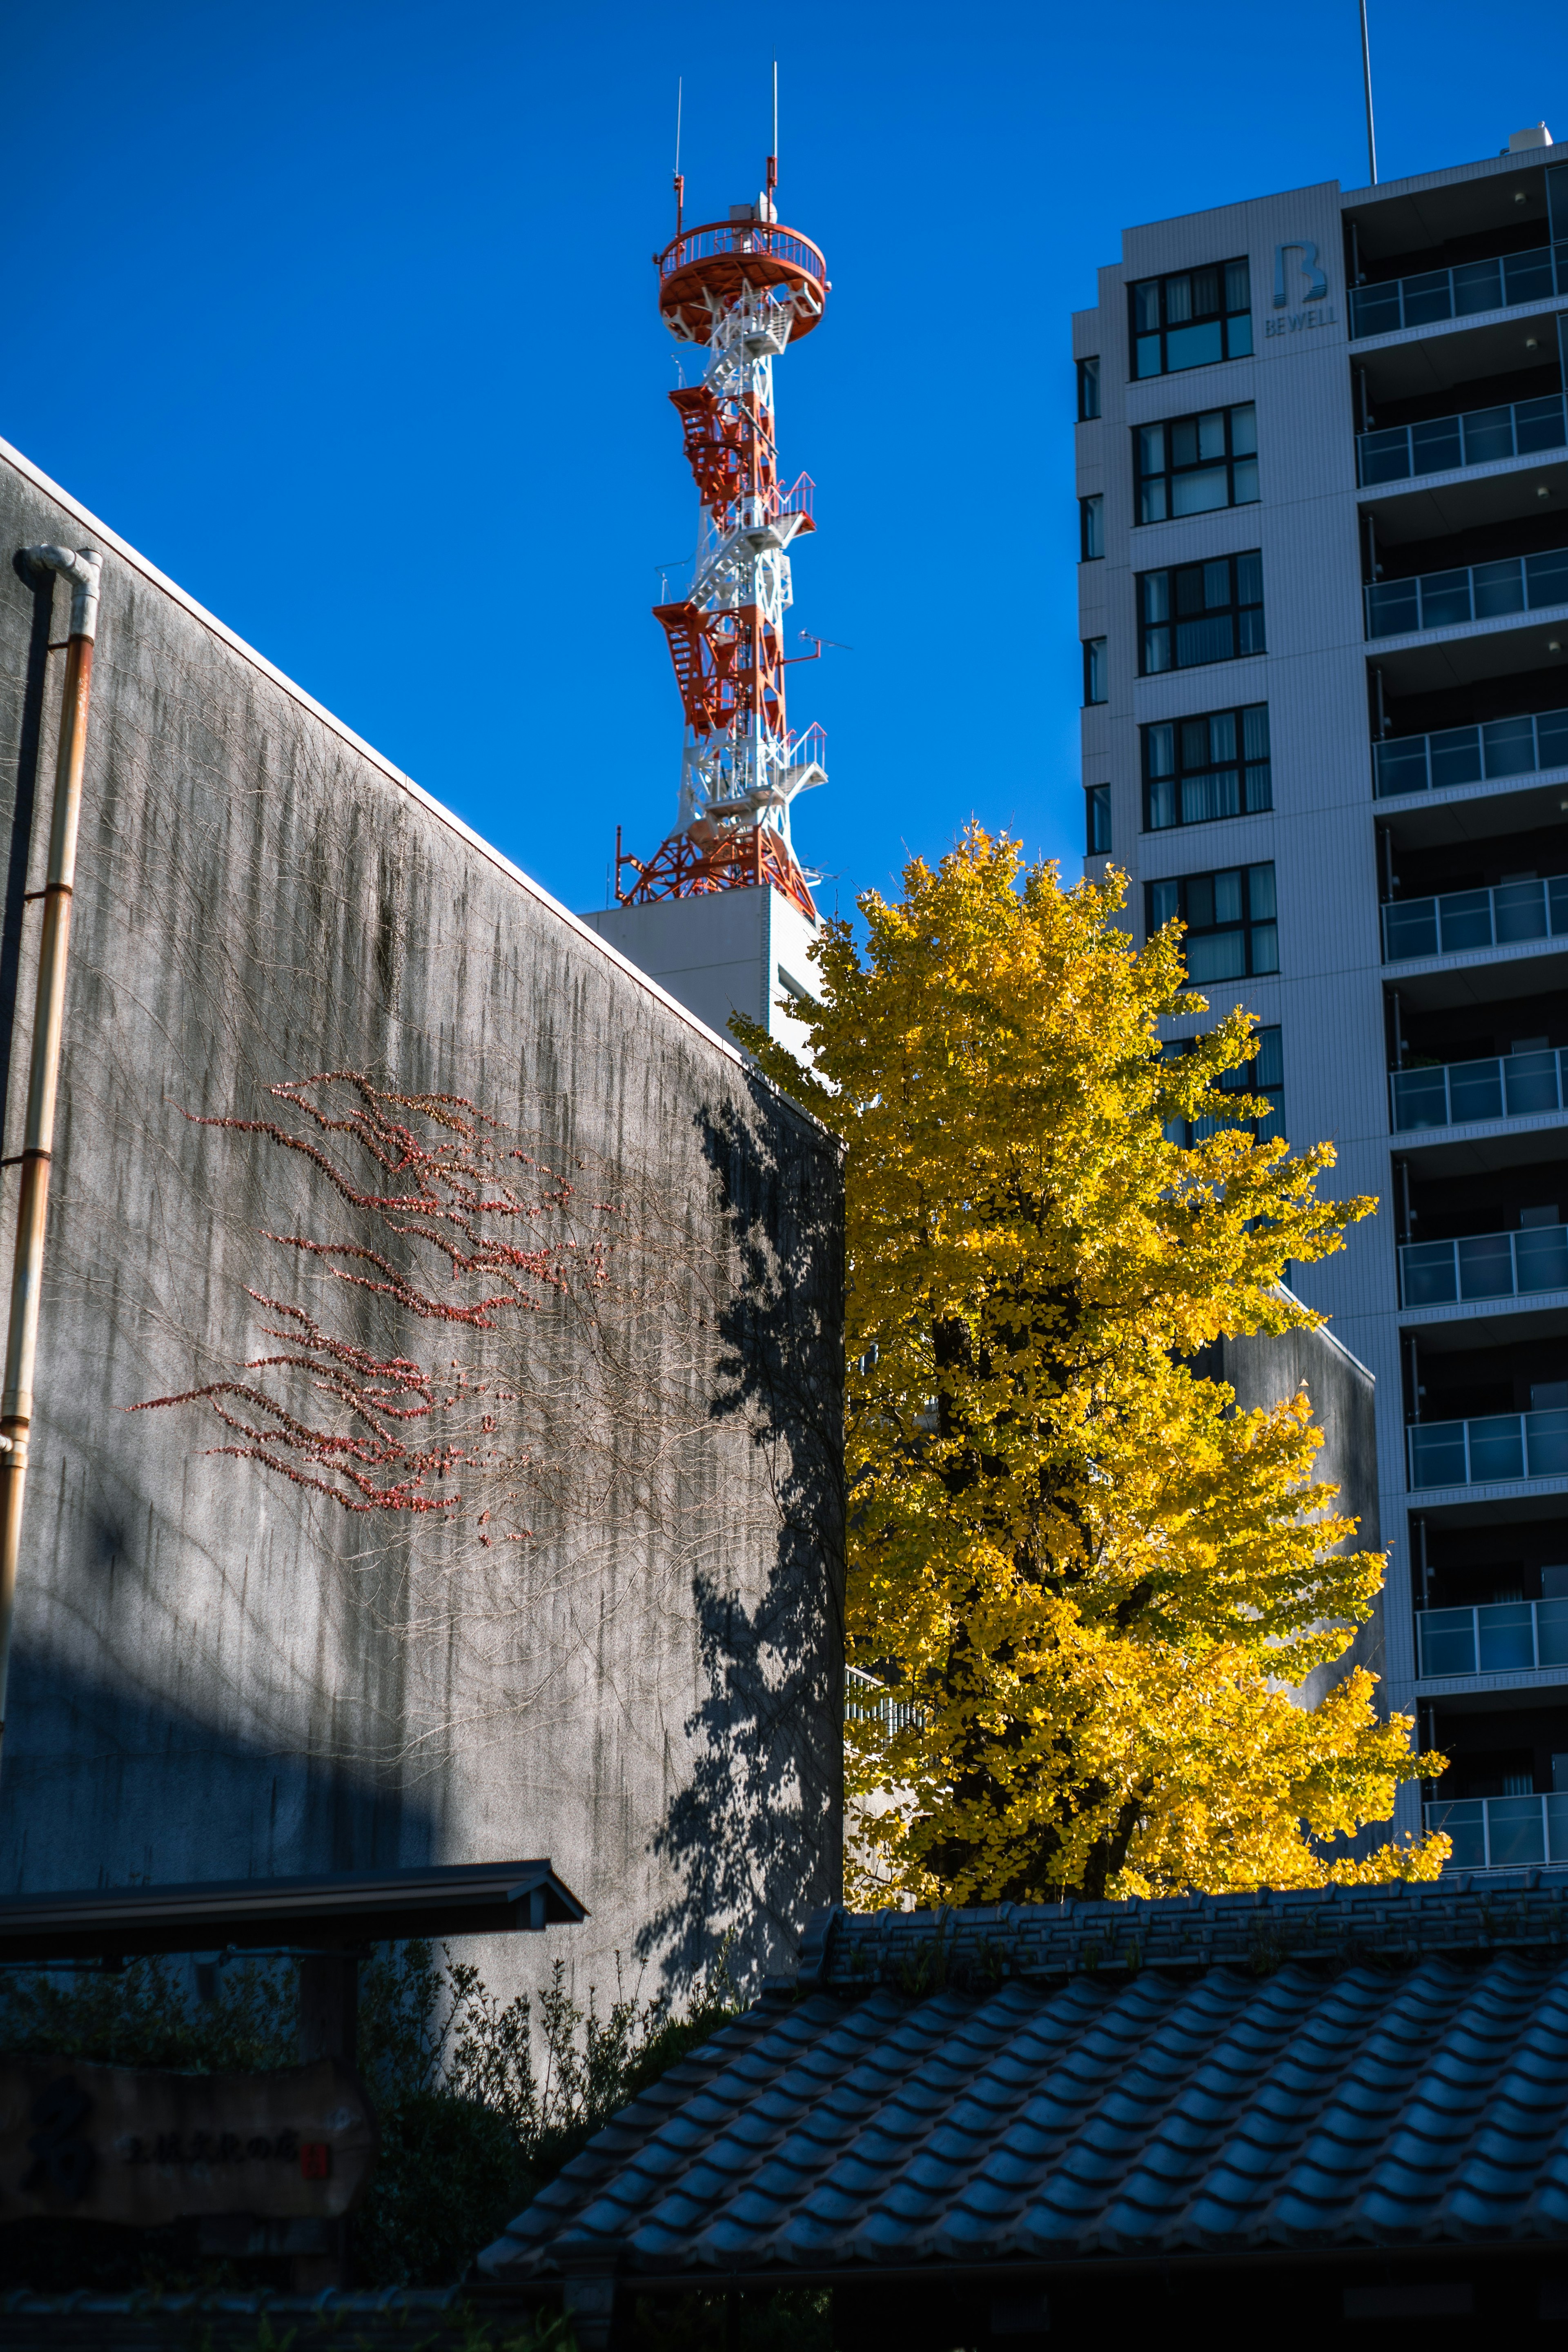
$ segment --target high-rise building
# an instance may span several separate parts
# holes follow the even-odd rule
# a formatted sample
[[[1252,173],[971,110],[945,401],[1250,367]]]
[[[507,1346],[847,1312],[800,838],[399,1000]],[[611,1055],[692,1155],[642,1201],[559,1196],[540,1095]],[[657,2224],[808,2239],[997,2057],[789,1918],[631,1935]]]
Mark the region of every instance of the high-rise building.
[[[1422,1748],[1447,1754],[1448,1769],[1402,1792],[1400,1828],[1442,1824],[1471,1867],[1568,1859],[1568,151],[1536,125],[1488,160],[1347,192],[1330,182],[1131,229],[1074,328],[1088,870],[1125,869],[1135,937],[1183,919],[1189,973],[1212,1012],[1173,1026],[1172,1047],[1239,1001],[1262,1024],[1258,1060],[1236,1075],[1237,1117],[1301,1145],[1333,1140],[1336,1190],[1380,1199],[1340,1255],[1293,1278],[1377,1380],[1386,1702],[1417,1716]]]

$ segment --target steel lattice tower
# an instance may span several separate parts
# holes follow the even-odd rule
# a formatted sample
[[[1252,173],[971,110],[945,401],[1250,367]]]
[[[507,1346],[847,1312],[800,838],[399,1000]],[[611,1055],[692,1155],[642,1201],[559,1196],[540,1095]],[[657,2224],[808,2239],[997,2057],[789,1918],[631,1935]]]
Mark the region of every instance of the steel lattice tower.
[[[645,864],[616,846],[616,895],[622,905],[764,884],[781,890],[814,921],[816,908],[790,839],[790,806],[797,792],[826,782],[820,727],[794,735],[786,725],[783,619],[792,599],[790,551],[795,540],[815,530],[810,477],[782,491],[775,438],[773,362],[821,320],[829,286],[823,255],[806,237],[776,223],[774,158],[768,158],[765,192],[756,205],[731,207],[730,221],[682,229],[683,179],[676,175],[677,236],[657,258],[661,314],[679,341],[706,349],[701,381],[671,392],[700,503],[698,544],[689,592],[653,609],[667,635],[685,716],[679,825]],[[638,877],[630,890],[620,886],[626,866]]]

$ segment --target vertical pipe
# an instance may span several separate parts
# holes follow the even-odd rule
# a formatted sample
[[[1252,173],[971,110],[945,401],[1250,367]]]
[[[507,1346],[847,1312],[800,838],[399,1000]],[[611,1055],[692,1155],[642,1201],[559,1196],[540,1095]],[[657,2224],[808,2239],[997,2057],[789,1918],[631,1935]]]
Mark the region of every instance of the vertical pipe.
[[[1369,161],[1370,184],[1376,185],[1378,181],[1366,0],[1360,0],[1360,22],[1366,124]]]
[[[7,1445],[0,1458],[0,1744],[3,1739],[16,1587],[29,1449],[40,1291],[65,998],[65,984],[101,560],[95,551],[41,546],[26,551],[32,562],[68,578],[72,595],[37,981],[3,1393],[0,1397],[0,1428]]]

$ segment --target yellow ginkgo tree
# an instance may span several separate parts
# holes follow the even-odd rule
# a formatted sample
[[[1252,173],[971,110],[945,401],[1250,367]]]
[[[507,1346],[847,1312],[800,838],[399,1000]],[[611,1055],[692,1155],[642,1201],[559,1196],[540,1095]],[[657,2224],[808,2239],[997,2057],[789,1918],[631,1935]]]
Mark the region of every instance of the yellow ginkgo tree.
[[[898,903],[865,895],[866,953],[843,921],[826,925],[816,950],[822,1003],[809,1011],[810,1067],[741,1018],[733,1025],[763,1068],[845,1139],[847,1194],[848,1654],[891,1701],[847,1727],[847,1773],[863,1886],[963,1903],[1436,1875],[1448,1842],[1386,1843],[1363,1859],[1330,1858],[1331,1843],[1392,1813],[1396,1785],[1414,1772],[1408,1717],[1378,1718],[1369,1674],[1350,1670],[1310,1709],[1293,1697],[1312,1670],[1342,1660],[1382,1580],[1383,1559],[1348,1548],[1354,1530],[1312,1473],[1320,1442],[1306,1393],[1249,1413],[1192,1361],[1219,1334],[1275,1333],[1318,1319],[1280,1286],[1288,1262],[1324,1257],[1373,1202],[1325,1202],[1315,1189],[1334,1153],[1257,1140],[1217,1081],[1257,1053],[1252,1016],[1232,1012],[1177,1056],[1163,1051],[1159,1019],[1207,1009],[1185,986],[1177,924],[1136,952],[1119,919],[1122,878],[1062,890],[1051,865],[1025,868],[1017,845],[973,827],[935,869],[912,861]],[[1168,1137],[1229,1118],[1189,1147]]]

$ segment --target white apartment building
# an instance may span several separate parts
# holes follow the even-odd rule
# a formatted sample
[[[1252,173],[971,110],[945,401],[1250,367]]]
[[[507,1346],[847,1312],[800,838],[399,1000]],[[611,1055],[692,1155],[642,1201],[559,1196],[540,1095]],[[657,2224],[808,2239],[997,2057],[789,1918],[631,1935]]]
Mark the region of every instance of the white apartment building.
[[[1191,974],[1216,1013],[1241,1001],[1264,1024],[1259,1062],[1237,1076],[1265,1131],[1337,1146],[1334,1189],[1381,1200],[1336,1259],[1295,1272],[1295,1285],[1376,1377],[1381,1536],[1389,1551],[1381,1694],[1452,1760],[1444,1777],[1404,1790],[1399,1827],[1442,1822],[1468,1867],[1568,1860],[1568,152],[1538,126],[1488,160],[1346,193],[1334,181],[1126,231],[1121,261],[1100,271],[1100,305],[1075,317],[1088,870],[1126,869],[1137,938],[1182,915]]]

